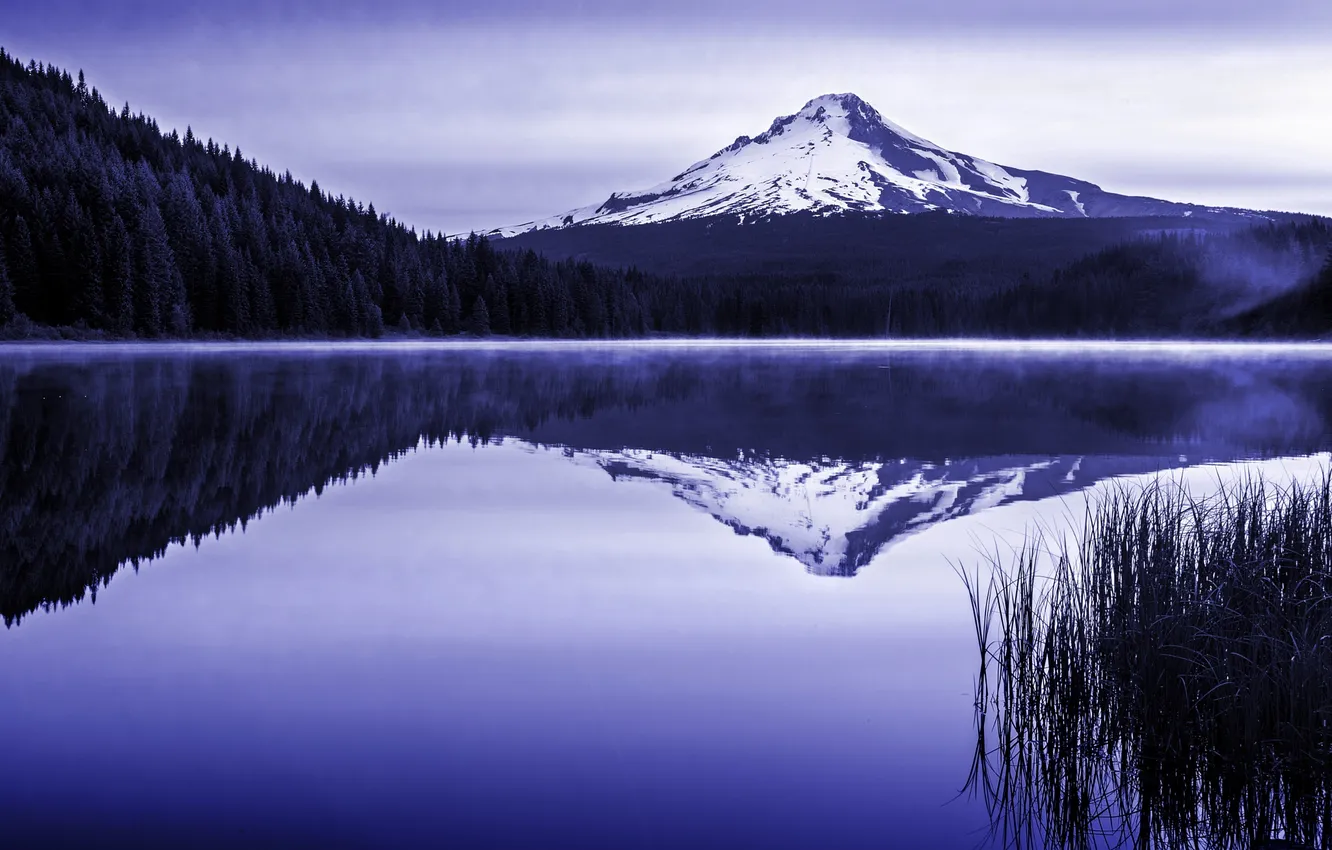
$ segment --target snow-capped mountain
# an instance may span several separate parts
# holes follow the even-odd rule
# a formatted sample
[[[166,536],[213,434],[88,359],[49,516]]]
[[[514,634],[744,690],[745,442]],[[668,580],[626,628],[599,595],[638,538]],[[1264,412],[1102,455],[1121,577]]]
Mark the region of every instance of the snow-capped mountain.
[[[649,482],[662,487],[741,534],[763,537],[774,551],[800,560],[812,575],[852,577],[895,539],[959,516],[978,513],[1011,501],[1040,499],[1088,487],[1105,477],[1154,471],[1165,465],[1160,458],[1085,456],[971,458],[939,463],[905,459],[867,462],[847,462],[826,458],[810,461],[752,457],[720,458],[629,449],[614,451],[565,448],[564,455],[577,463],[598,467],[617,480]]]
[[[1012,168],[946,149],[886,120],[878,111],[854,94],[829,94],[811,100],[797,113],[776,119],[766,131],[755,137],[742,136],[704,161],[693,164],[667,181],[646,190],[613,194],[603,203],[492,232],[500,236],[584,224],[640,224],[723,215],[744,219],[799,212],[821,215],[854,212],[882,214],[944,210],[994,216],[1092,217],[1163,215],[1189,216],[1195,212],[1235,212],[1110,193],[1089,182],[1044,172]]]

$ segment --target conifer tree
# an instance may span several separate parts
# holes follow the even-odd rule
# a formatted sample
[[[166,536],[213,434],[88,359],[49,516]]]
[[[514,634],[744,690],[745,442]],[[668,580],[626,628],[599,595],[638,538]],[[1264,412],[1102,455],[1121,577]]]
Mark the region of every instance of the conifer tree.
[[[442,326],[443,317],[447,310],[448,286],[444,272],[429,276],[425,283],[422,293],[422,322],[426,327]]]
[[[362,275],[357,271],[353,277],[352,295],[354,300],[356,314],[359,318],[358,324],[352,327],[351,332],[374,338],[382,337],[384,330],[384,324],[382,310],[371,298],[368,287]]]
[[[107,254],[103,301],[107,317],[106,326],[112,333],[127,335],[134,330],[134,258],[133,249],[128,231],[119,215],[112,212],[105,239]]]
[[[155,204],[149,203],[143,211],[138,226],[136,254],[135,321],[136,330],[150,336],[157,336],[164,332],[179,332],[178,319],[183,316],[183,290],[162,217]]]
[[[486,293],[492,299],[489,303],[490,308],[490,322],[493,332],[503,335],[509,335],[512,331],[509,306],[508,287],[505,275],[501,274],[497,277],[490,277],[487,282]]]
[[[461,330],[461,316],[462,312],[460,298],[457,288],[451,285],[448,288],[446,305],[441,322],[442,328],[446,334],[455,334]]]
[[[183,280],[196,284],[202,281],[208,273],[210,255],[209,239],[203,210],[196,194],[193,182],[184,171],[178,171],[171,176],[166,186],[163,199],[163,217],[172,251]]]
[[[490,335],[491,331],[490,317],[486,302],[483,296],[479,296],[473,306],[468,325],[468,332],[472,335],[478,337],[485,337]]]
[[[0,327],[9,324],[16,316],[13,288],[9,275],[3,249],[0,245]]]
[[[91,220],[70,190],[66,196],[59,227],[67,236],[65,256],[65,279],[55,294],[63,309],[56,313],[62,322],[84,321],[98,327],[104,324],[102,297],[102,261],[101,252]]]
[[[31,316],[38,303],[40,288],[40,277],[30,231],[26,220],[21,214],[15,219],[8,247],[9,272],[17,309]]]

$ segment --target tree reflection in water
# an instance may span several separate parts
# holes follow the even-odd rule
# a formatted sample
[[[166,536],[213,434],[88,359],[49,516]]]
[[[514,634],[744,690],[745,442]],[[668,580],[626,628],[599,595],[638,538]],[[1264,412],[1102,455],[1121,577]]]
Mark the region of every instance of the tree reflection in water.
[[[1037,498],[1113,475],[1158,468],[1162,457],[1198,460],[1313,452],[1328,447],[1332,407],[1329,373],[1316,362],[1168,360],[854,352],[487,350],[262,351],[52,348],[8,350],[0,361],[0,616],[10,625],[37,608],[69,604],[92,595],[122,567],[158,557],[170,546],[221,534],[335,482],[360,477],[420,446],[455,439],[479,445],[502,435],[579,451],[645,450],[706,459],[776,459],[799,462],[963,467],[968,458],[987,470],[1004,457],[1064,458],[1079,478],[1031,487],[1022,498]],[[852,574],[915,517],[886,514],[887,519],[864,533],[830,574]]]

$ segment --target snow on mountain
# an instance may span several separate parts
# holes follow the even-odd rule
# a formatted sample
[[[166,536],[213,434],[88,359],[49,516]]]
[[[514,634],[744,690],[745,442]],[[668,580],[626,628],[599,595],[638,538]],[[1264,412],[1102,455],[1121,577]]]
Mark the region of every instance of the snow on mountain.
[[[581,224],[642,224],[729,214],[743,219],[798,212],[822,215],[844,213],[907,213],[940,210],[997,216],[1051,216],[1088,217],[1138,215],[1187,215],[1206,208],[1151,199],[1111,194],[1088,182],[1043,172],[1010,168],[941,147],[887,120],[855,94],[828,94],[809,101],[798,113],[776,119],[766,131],[753,138],[746,136],[657,186],[637,192],[614,193],[603,203],[492,232],[501,236]]]

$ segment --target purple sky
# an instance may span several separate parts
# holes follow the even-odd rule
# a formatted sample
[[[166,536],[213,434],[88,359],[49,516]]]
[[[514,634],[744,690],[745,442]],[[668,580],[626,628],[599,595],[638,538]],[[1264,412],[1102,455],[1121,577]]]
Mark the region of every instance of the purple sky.
[[[1332,162],[1325,156],[1332,122],[1332,6],[1318,0],[1084,0],[959,0],[949,5],[851,0],[717,2],[498,0],[483,2],[236,0],[225,2],[0,0],[0,43],[17,54],[84,70],[109,99],[152,113],[162,122],[236,145],[265,163],[365,200],[419,227],[453,232],[509,224],[602,200],[613,191],[648,187],[827,91],[856,91],[893,120],[941,145],[1009,165],[1055,171],[1098,182],[1108,189],[1199,202],[1332,213]]]

